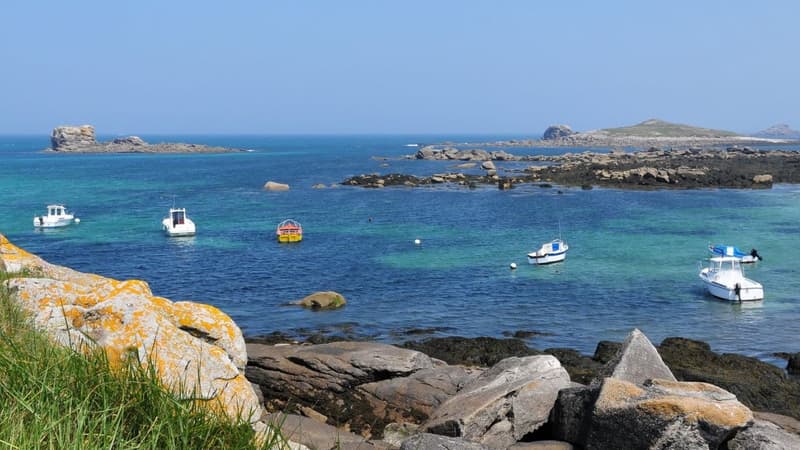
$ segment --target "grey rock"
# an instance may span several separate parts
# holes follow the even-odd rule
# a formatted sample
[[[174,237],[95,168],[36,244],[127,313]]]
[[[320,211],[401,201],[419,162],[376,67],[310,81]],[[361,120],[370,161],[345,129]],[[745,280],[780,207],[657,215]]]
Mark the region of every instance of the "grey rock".
[[[112,139],[112,144],[124,145],[137,146],[143,146],[148,144],[144,140],[137,136],[127,136],[129,137],[118,138]]]
[[[672,381],[677,380],[663,361],[657,350],[645,335],[639,329],[634,329],[628,336],[615,356],[601,369],[600,378],[611,377],[639,385],[650,379],[662,379]]]
[[[445,365],[445,366],[420,370],[406,377],[399,377],[360,385],[358,389],[371,396],[376,401],[376,408],[381,406],[377,404],[381,402],[387,404],[400,411],[407,411],[417,416],[429,417],[442,403],[459,391],[472,377],[463,367]]]
[[[407,440],[410,437],[417,434],[419,426],[415,424],[405,423],[390,423],[384,427],[382,441],[383,441],[395,447],[400,447],[403,441]]]
[[[282,435],[290,441],[302,444],[311,449],[352,448],[360,448],[366,450],[379,448],[363,437],[314,420],[309,418],[297,415],[276,413],[266,416],[266,422],[271,425],[280,429]]]
[[[461,437],[472,442],[479,442],[491,448],[506,448],[524,436],[534,431],[546,422],[560,389],[570,386],[569,376],[555,357],[548,355],[538,355],[521,358],[513,357],[503,360],[478,376],[454,396],[449,399],[437,409],[423,426],[424,431],[455,437]]]
[[[401,407],[388,403],[394,396],[386,394],[386,399],[378,399],[368,391],[358,389],[362,385],[411,375],[416,372],[434,367],[434,361],[422,353],[385,344],[365,342],[334,342],[336,343],[305,346],[274,346],[252,343],[247,344],[248,361],[246,375],[249,380],[259,385],[270,408],[284,410],[304,406],[312,408],[329,419],[330,423],[349,426],[350,430],[366,436],[375,430],[380,431],[388,423],[407,419],[406,404]],[[388,391],[375,390],[383,395]]]
[[[488,448],[480,444],[465,441],[461,439],[434,434],[426,433],[420,433],[404,441],[399,450],[488,450]]]
[[[551,440],[543,440],[545,441],[521,442],[517,443],[509,447],[508,450],[573,450],[574,446],[568,442]]]
[[[788,432],[773,423],[760,420],[755,420],[753,425],[736,434],[734,438],[727,442],[727,446],[728,450],[775,450],[800,449],[800,436]]]
[[[547,141],[558,140],[576,134],[568,125],[552,125],[546,129],[543,135],[542,139]]]
[[[567,441],[582,447],[586,445],[589,429],[591,416],[596,398],[599,391],[596,387],[592,388],[584,386],[576,386],[563,389],[559,392],[550,417],[553,438]]]
[[[486,161],[482,163],[481,168],[485,170],[495,170],[496,168],[495,164],[491,161]]]

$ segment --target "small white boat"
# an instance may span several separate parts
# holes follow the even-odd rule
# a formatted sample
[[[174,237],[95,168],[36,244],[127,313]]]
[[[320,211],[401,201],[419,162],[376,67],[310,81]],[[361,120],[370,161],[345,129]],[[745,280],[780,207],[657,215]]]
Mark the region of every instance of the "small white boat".
[[[700,270],[699,277],[704,283],[709,293],[718,298],[725,300],[739,302],[764,300],[763,286],[759,283],[745,277],[741,265],[741,261],[735,256],[710,257],[708,266]]]
[[[63,227],[74,223],[78,223],[81,221],[71,213],[69,213],[64,205],[57,204],[47,205],[47,215],[35,216],[33,219],[33,223],[34,227],[47,228]]]
[[[539,265],[553,263],[562,261],[566,258],[566,253],[569,248],[568,244],[564,241],[560,239],[555,239],[542,245],[538,251],[529,253],[528,252],[527,257],[529,264],[535,264]]]
[[[169,212],[169,216],[162,220],[162,228],[168,236],[190,236],[195,235],[196,229],[194,222],[187,217],[185,208],[170,208]]]
[[[738,247],[719,244],[714,245],[709,245],[709,251],[715,256],[730,256],[738,258],[743,263],[754,263],[763,259],[758,253],[756,249],[751,249],[749,254],[741,251]]]

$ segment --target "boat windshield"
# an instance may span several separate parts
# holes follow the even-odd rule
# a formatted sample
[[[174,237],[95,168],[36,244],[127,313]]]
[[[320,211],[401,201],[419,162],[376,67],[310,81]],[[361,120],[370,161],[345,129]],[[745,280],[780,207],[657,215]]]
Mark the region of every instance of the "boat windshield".
[[[729,271],[740,272],[742,271],[740,261],[734,258],[726,258],[724,259],[716,260],[712,261],[712,270],[719,272],[722,271]]]

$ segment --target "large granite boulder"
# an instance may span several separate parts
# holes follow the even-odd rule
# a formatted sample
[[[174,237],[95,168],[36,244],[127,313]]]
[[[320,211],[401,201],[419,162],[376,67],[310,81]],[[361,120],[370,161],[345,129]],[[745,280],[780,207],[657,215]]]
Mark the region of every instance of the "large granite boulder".
[[[182,398],[196,401],[236,418],[240,414],[250,415],[256,428],[261,409],[256,393],[244,375],[247,356],[241,331],[227,315],[212,306],[190,302],[174,302],[153,295],[146,282],[137,280],[120,281],[92,274],[87,274],[51,264],[11,244],[4,236],[0,235],[0,266],[4,271],[18,274],[5,283],[14,291],[14,298],[31,317],[35,326],[49,334],[55,342],[82,352],[100,348],[107,354],[110,365],[123,365],[132,358],[144,366],[154,368],[165,386]]]
[[[754,414],[733,395],[722,388],[705,383],[675,381],[672,373],[663,362],[649,340],[638,330],[633,330],[618,351],[599,372],[600,377],[587,387],[575,387],[560,391],[551,415],[553,437],[570,442],[585,449],[621,448],[640,449],[661,448],[702,449],[715,448],[752,423]]]
[[[90,125],[84,125],[82,126],[60,126],[53,129],[51,135],[51,148],[55,151],[64,151],[92,146],[97,144],[94,127]]]
[[[672,381],[676,381],[675,377],[663,361],[657,350],[643,333],[635,328],[627,337],[621,347],[600,372],[600,378],[612,377],[619,380],[623,380],[635,384],[641,384],[650,379],[662,379]]]
[[[386,424],[408,416],[407,410],[409,406],[405,401],[398,405],[390,403],[391,399],[400,395],[390,393],[386,387],[370,386],[361,391],[360,386],[401,377],[408,377],[422,370],[434,368],[434,360],[419,352],[384,344],[364,342],[337,342],[325,344],[306,346],[274,346],[252,343],[247,344],[248,355],[247,378],[261,387],[270,410],[290,412],[301,405],[311,407],[326,417],[329,425],[346,426],[351,430],[365,436],[379,433]],[[451,392],[456,387],[445,387],[444,391]],[[413,384],[397,384],[403,389]],[[454,377],[454,383],[458,383],[458,377]],[[437,397],[428,394],[428,399]],[[422,410],[412,407],[412,411]]]
[[[559,390],[570,385],[569,376],[554,356],[540,355],[521,358],[507,358],[481,374],[437,409],[423,426],[424,430],[431,433],[463,438],[468,441],[481,443],[491,448],[506,448],[546,423]]]
[[[546,129],[543,135],[543,140],[556,140],[561,139],[577,133],[567,125],[552,125]]]
[[[753,422],[753,415],[749,409],[737,401],[734,395],[718,387],[704,383],[675,382],[664,380],[651,380],[641,386],[625,381],[606,377],[600,388],[593,410],[585,446],[586,450],[618,448],[635,449],[669,448],[692,449],[714,449]]]

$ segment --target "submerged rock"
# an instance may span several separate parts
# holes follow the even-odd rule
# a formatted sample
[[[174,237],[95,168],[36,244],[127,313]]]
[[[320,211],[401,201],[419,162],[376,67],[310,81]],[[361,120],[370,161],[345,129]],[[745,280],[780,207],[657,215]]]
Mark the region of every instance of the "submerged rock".
[[[335,309],[343,307],[347,303],[343,295],[333,291],[325,291],[321,292],[316,292],[295,303],[301,306],[313,309]]]

